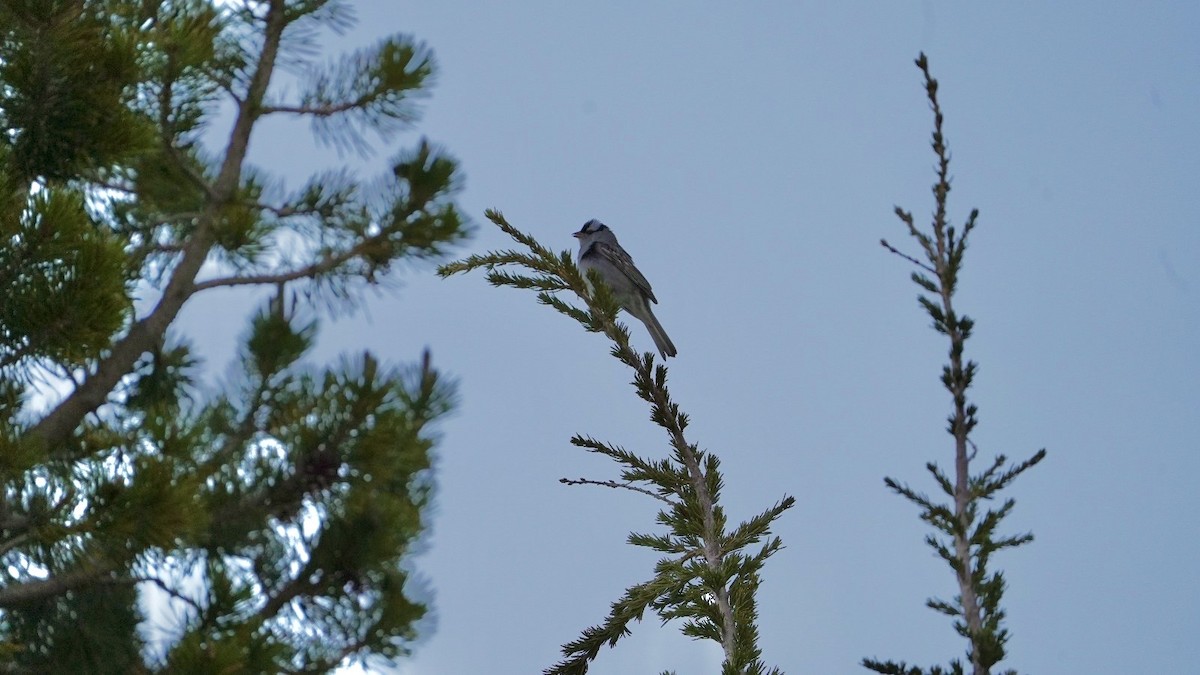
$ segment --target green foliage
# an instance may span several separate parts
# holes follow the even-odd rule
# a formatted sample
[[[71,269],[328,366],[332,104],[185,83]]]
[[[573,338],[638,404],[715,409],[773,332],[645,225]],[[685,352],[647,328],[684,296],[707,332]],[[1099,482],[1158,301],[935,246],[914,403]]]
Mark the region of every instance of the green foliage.
[[[432,53],[424,46],[407,38],[395,37],[385,39],[373,47],[346,56],[319,69],[312,70],[306,89],[301,98],[301,110],[311,112],[314,131],[318,137],[336,146],[366,152],[368,148],[363,132],[369,130],[386,133],[398,125],[413,120],[418,113],[413,103],[432,82],[435,66]]]
[[[384,140],[416,120],[414,101],[433,77],[433,54],[408,38],[396,37],[323,68],[311,65],[324,26],[346,27],[345,2],[278,0],[219,6],[205,0],[148,3],[137,0],[0,1],[0,294],[0,560],[0,660],[11,672],[188,673],[330,672],[347,663],[394,659],[406,653],[428,608],[413,599],[409,556],[422,534],[431,493],[432,426],[454,406],[454,387],[433,368],[428,352],[412,367],[388,367],[367,353],[324,367],[307,362],[322,309],[343,310],[398,265],[441,257],[470,232],[454,201],[462,179],[455,160],[428,140],[400,153],[378,180],[365,180],[345,169],[314,176],[297,195],[283,195],[269,169],[250,170],[245,162],[250,133],[268,115],[294,114]],[[187,337],[170,332],[184,303],[199,293],[240,286],[274,289],[273,297],[249,321],[235,370],[220,388],[205,384]],[[316,86],[296,102],[267,100],[279,64],[312,69]],[[232,128],[215,140],[210,127],[218,108],[235,111]],[[236,331],[240,317],[225,316],[217,327]]]
[[[1005,468],[1006,456],[998,455],[988,469],[971,475],[970,464],[978,452],[968,436],[978,423],[977,407],[966,398],[978,367],[975,362],[963,360],[964,346],[974,327],[974,321],[954,311],[953,302],[969,234],[975,226],[979,212],[972,211],[960,234],[948,223],[946,206],[949,190],[949,154],[942,129],[943,117],[937,97],[937,81],[931,77],[924,53],[915,61],[924,74],[926,91],[936,119],[931,144],[937,158],[937,180],[933,188],[936,206],[930,232],[917,228],[911,213],[897,207],[896,212],[924,253],[925,261],[900,252],[885,240],[883,246],[923,270],[912,274],[912,281],[925,292],[917,297],[920,305],[932,319],[932,328],[950,339],[949,363],[943,367],[941,381],[951,396],[954,409],[948,418],[947,431],[955,440],[955,465],[952,477],[931,461],[925,466],[949,501],[940,503],[894,479],[885,477],[887,487],[920,507],[922,519],[938,532],[927,536],[925,541],[954,572],[960,592],[952,601],[930,598],[927,607],[953,618],[956,632],[968,640],[967,664],[953,659],[946,670],[938,666],[925,669],[900,662],[863,659],[864,668],[888,675],[962,675],[968,666],[973,675],[989,675],[993,666],[1003,659],[1009,634],[1003,623],[1005,615],[1001,605],[1005,581],[1002,573],[988,571],[992,553],[1033,541],[1032,535],[998,536],[997,526],[1016,504],[1009,498],[998,508],[982,508],[1016,477],[1045,458],[1044,448],[1020,464]],[[1011,669],[1004,675],[1017,675]]]
[[[245,439],[238,424],[221,425],[230,430],[211,445],[221,452],[189,470],[208,474],[200,499],[209,513],[217,514],[211,526],[197,536],[209,561],[224,571],[251,552],[252,570],[234,575],[214,573],[212,587],[232,594],[229,608],[240,609],[248,622],[270,618],[263,626],[288,647],[282,652],[288,660],[334,667],[342,656],[332,647],[385,636],[378,653],[389,657],[405,653],[405,642],[414,638],[412,623],[426,610],[403,595],[406,575],[398,563],[422,529],[421,511],[429,499],[428,468],[432,441],[424,432],[425,425],[451,409],[451,391],[425,363],[416,377],[411,371],[387,371],[368,355],[319,373],[258,372],[240,401],[217,401],[211,414],[222,415],[240,407],[242,420],[263,415],[260,433]],[[237,596],[254,588],[267,598],[264,606]],[[188,632],[213,632],[202,616],[188,625]],[[320,629],[333,643],[309,641],[306,633]],[[286,606],[305,620],[299,625],[279,612]],[[310,531],[314,511],[321,511],[321,526],[315,533]]]
[[[66,592],[58,596],[21,606],[19,611],[5,612],[0,619],[0,629],[8,641],[10,654],[5,660],[8,672],[47,673],[93,673],[99,675],[123,675],[139,671],[140,665],[140,651],[145,646],[135,630],[140,617],[136,613],[137,590],[129,585],[98,584],[89,588]]]
[[[121,239],[97,227],[85,210],[80,193],[58,187],[42,189],[19,206],[9,203],[0,216],[0,233],[5,245],[0,248],[0,291],[6,299],[0,309],[0,367],[4,368],[46,358],[68,366],[80,365],[108,345],[111,335],[125,323],[130,306],[126,285],[126,272]]]
[[[0,140],[9,146],[8,175],[18,184],[32,179],[67,180],[83,170],[101,167],[128,154],[141,141],[140,127],[132,122],[133,112],[126,104],[139,74],[130,27],[106,21],[100,4],[63,0],[8,0],[0,4],[0,25],[5,29],[0,46],[0,119],[7,132]]]
[[[666,555],[656,565],[652,579],[628,588],[601,624],[585,629],[579,638],[562,646],[563,659],[545,672],[560,674],[584,673],[604,645],[612,646],[630,633],[629,624],[642,619],[648,609],[664,621],[681,620],[681,631],[692,638],[713,640],[722,646],[725,656],[721,672],[731,674],[779,673],[763,664],[758,643],[756,594],[764,561],[783,547],[780,538],[771,535],[770,525],[795,503],[787,496],[759,515],[729,530],[719,499],[723,484],[718,458],[686,440],[687,417],[669,395],[666,366],[655,366],[653,353],[638,354],[630,347],[628,330],[616,320],[618,305],[600,276],[591,274],[591,293],[568,251],[557,254],[509,224],[499,212],[487,211],[488,218],[529,252],[514,250],[495,251],[443,265],[439,271],[443,276],[483,269],[490,284],[537,291],[538,301],[579,322],[587,331],[604,333],[612,343],[612,355],[634,371],[633,385],[638,396],[650,405],[650,419],[666,431],[672,449],[669,459],[651,460],[590,437],[576,436],[571,439],[573,445],[610,458],[621,465],[621,481],[561,480],[566,484],[587,484],[626,489],[658,499],[666,505],[658,514],[657,522],[666,532],[657,534],[632,533],[628,542]],[[555,293],[569,289],[585,302],[583,308],[569,303]],[[747,549],[761,543],[756,552]]]

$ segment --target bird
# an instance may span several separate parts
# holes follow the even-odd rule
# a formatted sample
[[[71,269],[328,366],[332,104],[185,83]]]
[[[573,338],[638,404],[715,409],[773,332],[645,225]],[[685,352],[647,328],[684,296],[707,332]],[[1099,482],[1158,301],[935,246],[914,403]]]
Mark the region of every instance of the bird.
[[[658,303],[648,281],[634,264],[632,258],[620,245],[611,229],[599,220],[590,219],[573,236],[579,240],[578,266],[586,281],[590,270],[595,269],[608,286],[621,307],[644,324],[663,359],[676,356],[678,351],[651,310],[650,303]]]

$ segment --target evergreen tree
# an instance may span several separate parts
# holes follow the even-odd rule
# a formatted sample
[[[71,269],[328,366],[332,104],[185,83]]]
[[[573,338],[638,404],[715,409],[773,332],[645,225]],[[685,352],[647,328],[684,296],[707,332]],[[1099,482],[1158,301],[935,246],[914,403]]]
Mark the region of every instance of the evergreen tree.
[[[998,455],[985,470],[971,474],[971,464],[978,452],[970,436],[977,423],[977,407],[967,396],[978,365],[964,358],[964,346],[974,327],[974,321],[954,308],[954,297],[969,236],[975,226],[979,211],[973,209],[960,231],[948,221],[947,201],[950,190],[949,152],[943,131],[943,114],[937,97],[938,83],[931,75],[924,53],[915,61],[924,76],[926,94],[935,117],[931,144],[937,159],[937,179],[933,187],[935,206],[932,223],[928,231],[917,227],[912,213],[897,206],[896,213],[918,244],[924,259],[907,255],[883,240],[882,246],[919,268],[910,277],[925,294],[918,296],[919,303],[932,320],[933,329],[949,338],[949,363],[942,367],[941,380],[952,399],[953,409],[947,420],[947,430],[954,440],[954,469],[952,477],[931,461],[925,466],[950,502],[941,503],[892,478],[885,478],[887,487],[920,507],[922,519],[938,532],[927,536],[925,541],[953,571],[960,593],[951,601],[931,597],[927,602],[929,608],[954,618],[954,629],[968,641],[966,664],[954,658],[946,668],[937,665],[926,669],[900,662],[863,659],[864,668],[888,675],[990,675],[993,666],[1004,658],[1008,634],[1001,605],[1005,582],[1002,572],[989,570],[992,553],[1031,542],[1032,534],[1000,536],[996,528],[1015,506],[1014,500],[1008,498],[997,508],[988,508],[988,503],[1019,475],[1046,457],[1044,448],[1019,464],[1006,467],[1007,457]],[[1017,675],[1015,670],[1006,670],[1004,675]]]
[[[456,162],[424,141],[395,158],[385,176],[364,183],[347,170],[315,175],[294,194],[245,162],[252,132],[265,119],[296,116],[311,119],[317,138],[344,148],[366,149],[408,126],[436,68],[430,51],[402,35],[325,63],[316,58],[320,30],[348,26],[349,6],[337,0],[248,0],[216,4],[203,0],[3,0],[0,5],[0,296],[0,663],[0,671],[39,673],[233,673],[329,671],[349,660],[390,659],[403,654],[426,607],[412,598],[404,558],[421,532],[430,490],[431,424],[452,406],[452,389],[425,358],[406,368],[387,368],[367,353],[321,369],[301,361],[316,337],[316,309],[343,307],[400,261],[440,257],[468,231],[452,200],[459,183]],[[235,378],[220,392],[203,391],[187,337],[170,331],[182,307],[195,295],[240,286],[272,289],[272,298],[248,320]],[[284,70],[296,82],[272,87]]]

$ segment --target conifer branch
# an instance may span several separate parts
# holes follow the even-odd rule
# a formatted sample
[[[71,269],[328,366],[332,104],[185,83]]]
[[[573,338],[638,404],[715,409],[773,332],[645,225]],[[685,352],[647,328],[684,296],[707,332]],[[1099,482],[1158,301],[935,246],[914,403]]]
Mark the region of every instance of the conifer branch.
[[[266,595],[265,601],[259,609],[258,616],[264,619],[273,618],[286,606],[294,600],[317,590],[318,586],[310,580],[315,570],[311,558],[309,563],[295,575],[286,581],[282,587]]]
[[[173,598],[186,604],[199,615],[205,610],[199,601],[185,594],[162,579],[151,575],[136,575],[131,577],[109,579],[104,582],[111,584],[132,584],[149,583]]]
[[[885,239],[881,239],[880,242],[882,246],[892,253],[933,274],[936,274],[936,270],[928,264],[900,251],[893,246]]]
[[[225,151],[222,166],[212,187],[213,193],[193,233],[183,247],[183,251],[158,304],[146,317],[133,323],[125,336],[117,341],[88,377],[28,431],[27,438],[55,449],[69,438],[86,415],[103,404],[111,391],[141,355],[158,343],[194,290],[194,280],[214,244],[212,229],[222,210],[235,196],[245,159],[250,135],[274,68],[280,42],[288,18],[284,0],[270,0],[262,48],[244,100],[239,107]]]
[[[383,136],[415,118],[416,110],[412,100],[423,95],[423,87],[433,76],[436,69],[432,55],[425,47],[400,37],[393,37],[383,40],[373,48],[345,56],[339,61],[311,71],[303,100],[295,104],[270,104],[262,107],[263,114],[292,114],[310,118],[319,139],[329,141],[340,147],[352,147],[362,152],[369,151],[361,129],[368,127]]]
[[[215,278],[197,282],[193,285],[193,294],[218,287],[232,287],[250,285],[279,285],[302,279],[312,279],[336,270],[347,263],[368,253],[393,236],[393,232],[385,232],[361,240],[352,246],[339,252],[327,254],[317,261],[307,265],[293,269],[280,271],[275,273]]]
[[[307,675],[314,673],[334,672],[344,665],[345,661],[351,657],[361,652],[370,645],[371,637],[363,637],[351,641],[331,656],[324,658],[308,664],[302,669],[287,669],[282,672],[294,675]]]
[[[563,659],[546,673],[583,673],[605,643],[611,646],[628,633],[628,624],[651,608],[665,621],[682,618],[684,634],[715,640],[724,651],[724,673],[763,673],[765,668],[759,659],[754,596],[759,584],[759,572],[766,559],[783,547],[778,537],[771,540],[754,556],[741,551],[770,534],[769,525],[795,502],[788,496],[760,515],[727,533],[725,514],[718,504],[721,481],[718,458],[686,440],[687,416],[669,395],[666,366],[656,365],[653,353],[638,354],[630,344],[629,332],[616,318],[618,308],[610,290],[594,271],[587,284],[567,251],[555,253],[508,223],[499,211],[489,210],[486,217],[530,252],[498,251],[469,257],[438,268],[442,277],[482,269],[491,285],[538,290],[537,300],[578,321],[587,331],[604,333],[612,343],[611,354],[634,371],[634,390],[651,408],[651,420],[666,431],[671,451],[670,460],[648,461],[617,447],[582,436],[572,437],[571,444],[608,456],[624,466],[621,477],[627,482],[561,479],[566,484],[590,484],[630,489],[654,496],[672,507],[659,514],[659,521],[671,530],[667,535],[631,534],[629,542],[679,557],[660,560],[652,580],[629,588],[601,625],[586,629],[578,640],[563,645]],[[556,295],[556,291],[571,291],[584,302],[581,308]],[[516,267],[516,273],[501,268]]]
[[[12,133],[0,162],[10,190],[0,195],[0,208],[15,245],[0,254],[0,287],[7,293],[0,361],[0,557],[9,574],[0,585],[0,669],[27,672],[220,672],[233,663],[246,672],[330,671],[355,658],[389,660],[404,653],[426,608],[414,599],[405,558],[422,531],[431,490],[430,451],[438,439],[425,428],[454,406],[451,386],[441,381],[426,355],[420,368],[393,372],[366,355],[337,369],[313,371],[296,363],[312,345],[316,322],[296,321],[284,285],[309,276],[335,309],[357,300],[346,287],[394,264],[436,257],[467,234],[454,202],[458,163],[426,142],[391,165],[392,173],[366,186],[349,170],[314,175],[300,193],[275,207],[266,206],[281,183],[245,164],[250,131],[262,118],[268,83],[328,22],[340,0],[258,0],[240,3],[27,3],[0,7],[4,19],[15,12],[30,19],[27,27],[1,19],[0,96]],[[254,284],[276,284],[279,294],[253,319],[229,394],[201,390],[186,341],[166,336],[188,298],[208,288]],[[419,97],[421,82],[398,74],[403,55],[382,49],[361,53],[356,62],[376,99],[369,114],[354,118],[368,129],[396,118],[402,88]],[[154,584],[194,615],[159,651],[141,640],[142,614],[138,596]],[[219,113],[218,99],[234,105],[224,145],[210,149],[200,140]],[[130,297],[147,282],[162,292],[144,311]],[[46,391],[68,391],[45,412],[35,410]],[[210,261],[230,271],[196,282]]]
[[[593,485],[618,489],[625,489],[641,493],[664,502],[669,505],[675,505],[675,502],[668,498],[645,488],[628,483],[621,483],[611,480],[597,480],[580,478],[578,479],[569,479],[564,477],[559,479],[559,482],[566,485]]]
[[[61,572],[42,580],[29,581],[16,585],[0,587],[0,608],[10,608],[60,595],[74,589],[82,587],[103,579],[118,569],[118,565],[111,563],[93,563],[73,570]]]
[[[328,117],[361,107],[366,102],[362,100],[355,100],[335,104],[315,105],[269,105],[262,108],[264,114],[270,114],[285,113],[297,115],[308,115],[320,117]]]
[[[32,535],[27,531],[5,539],[0,545],[0,556],[4,556],[9,552],[24,545],[30,541]]]
[[[898,250],[883,239],[881,245],[929,274],[913,273],[911,279],[924,292],[917,297],[920,305],[932,319],[935,330],[950,339],[949,363],[943,367],[942,383],[951,396],[953,409],[947,420],[947,430],[954,440],[954,471],[948,475],[932,462],[925,465],[939,487],[952,501],[945,505],[891,478],[884,478],[888,488],[922,508],[921,518],[948,539],[929,534],[924,541],[954,570],[959,592],[952,602],[931,598],[926,603],[929,608],[955,618],[954,628],[969,641],[969,667],[973,675],[990,675],[992,666],[1004,657],[1008,632],[1002,625],[1004,613],[1000,606],[1004,583],[1002,572],[989,572],[987,566],[992,552],[1032,541],[1030,534],[996,538],[995,529],[1015,504],[1009,499],[998,509],[987,509],[980,515],[980,506],[1019,475],[1045,458],[1044,449],[1017,466],[1003,469],[1006,458],[1000,455],[985,471],[972,476],[970,464],[979,451],[969,436],[977,423],[977,408],[966,396],[978,366],[964,357],[964,348],[975,322],[957,312],[953,299],[969,234],[976,224],[978,210],[971,212],[960,233],[948,223],[947,202],[951,187],[949,170],[950,156],[943,129],[944,118],[937,95],[938,84],[931,74],[924,53],[915,61],[924,76],[925,91],[935,118],[931,144],[936,157],[936,180],[932,189],[935,205],[929,232],[917,228],[911,213],[897,206],[895,212],[926,256],[928,264]],[[928,671],[902,663],[864,659],[862,666],[887,675],[931,675],[965,672],[962,663],[952,661],[948,672],[935,666]]]

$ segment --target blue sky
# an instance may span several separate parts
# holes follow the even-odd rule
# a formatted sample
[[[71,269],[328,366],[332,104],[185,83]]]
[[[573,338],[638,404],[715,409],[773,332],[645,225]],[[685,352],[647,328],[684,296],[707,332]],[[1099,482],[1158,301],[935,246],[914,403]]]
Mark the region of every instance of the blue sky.
[[[949,464],[953,445],[943,429],[950,400],[937,381],[947,346],[917,306],[907,264],[879,248],[880,237],[915,253],[892,209],[901,204],[925,222],[932,207],[931,118],[913,59],[924,50],[939,81],[953,161],[952,218],[980,209],[957,304],[978,323],[966,354],[981,364],[976,386],[981,456],[1023,459],[1044,446],[1050,457],[1007,492],[1019,502],[1006,531],[1033,531],[1037,541],[994,560],[1006,573],[1010,666],[1024,673],[1183,673],[1200,660],[1200,519],[1194,479],[1200,472],[1200,123],[1200,6],[1192,2],[925,3],[472,3],[357,2],[359,25],[334,43],[353,49],[394,31],[412,34],[434,48],[441,70],[421,124],[372,158],[377,170],[394,150],[425,133],[461,159],[467,180],[461,203],[481,226],[463,254],[510,245],[481,215],[492,207],[552,248],[573,248],[571,233],[592,217],[610,224],[656,289],[658,317],[680,350],[669,371],[673,394],[692,418],[691,439],[722,457],[730,518],[753,516],[786,493],[798,500],[775,528],[787,547],[767,564],[760,600],[763,658],[790,673],[854,673],[864,655],[943,664],[966,648],[945,618],[923,607],[925,597],[954,594],[952,573],[926,547],[915,507],[884,489],[884,475],[933,491],[924,463]],[[558,484],[559,477],[614,478],[615,467],[568,444],[572,433],[589,434],[657,458],[667,445],[604,342],[520,292],[489,288],[480,275],[438,280],[428,266],[402,271],[399,290],[371,293],[363,313],[326,322],[314,363],[368,348],[394,363],[412,361],[428,344],[438,364],[461,380],[461,405],[438,448],[438,495],[427,552],[414,561],[435,591],[436,627],[399,674],[534,673],[556,661],[559,646],[599,620],[626,586],[650,578],[655,557],[623,543],[628,532],[652,530],[658,502],[630,493]],[[717,672],[717,647],[693,642],[651,618],[596,661],[592,673]],[[215,375],[223,373],[253,298],[219,290],[188,305],[180,328],[196,335]],[[252,160],[295,184],[343,159],[303,140],[307,127],[277,123],[252,139]],[[642,327],[634,325],[635,345],[653,348]]]

